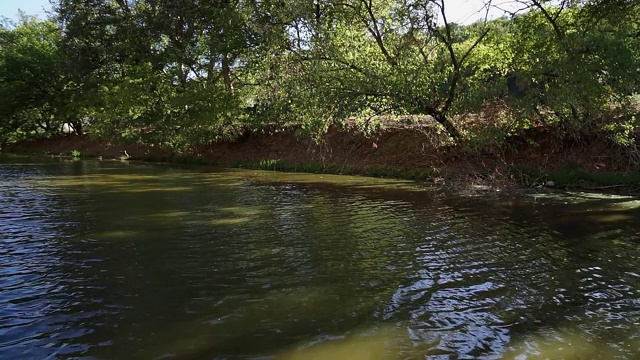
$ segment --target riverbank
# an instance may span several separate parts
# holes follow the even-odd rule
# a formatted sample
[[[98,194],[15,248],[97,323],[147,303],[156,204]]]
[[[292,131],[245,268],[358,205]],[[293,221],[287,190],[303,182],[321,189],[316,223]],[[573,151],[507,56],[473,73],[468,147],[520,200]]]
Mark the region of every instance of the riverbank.
[[[596,190],[636,190],[640,185],[640,173],[633,161],[631,150],[617,147],[605,139],[564,139],[541,129],[533,129],[523,136],[508,139],[500,145],[451,146],[434,127],[424,126],[400,127],[377,130],[368,134],[353,128],[333,128],[318,138],[301,135],[298,129],[274,129],[248,132],[234,141],[222,141],[195,147],[179,153],[157,146],[96,140],[87,136],[67,135],[59,137],[22,142],[9,147],[6,151],[15,153],[46,154],[53,156],[70,156],[72,152],[83,157],[94,157],[163,162],[192,163],[282,171],[346,174],[409,179],[431,183],[466,187],[501,188],[512,186],[541,186]]]

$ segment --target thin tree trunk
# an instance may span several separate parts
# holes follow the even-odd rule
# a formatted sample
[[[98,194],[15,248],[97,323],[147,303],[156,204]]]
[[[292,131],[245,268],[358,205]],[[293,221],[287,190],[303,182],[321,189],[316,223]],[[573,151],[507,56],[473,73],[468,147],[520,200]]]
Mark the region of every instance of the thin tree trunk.
[[[316,0],[315,5],[315,15],[316,25],[319,25],[321,21],[321,7],[320,0]]]
[[[225,85],[228,90],[233,90],[233,88],[230,71],[230,62],[228,57],[227,54],[223,54],[222,57],[222,72],[223,80]]]
[[[210,85],[217,81],[218,77],[215,70],[215,64],[217,60],[217,57],[213,57],[215,56],[211,54],[209,56],[209,62],[207,66],[207,81]]]
[[[184,64],[180,63],[179,62],[178,69],[178,75],[179,81],[180,83],[183,88],[186,86],[187,78],[187,71],[186,73]]]
[[[72,123],[74,131],[76,135],[82,135],[83,133],[83,128],[82,123],[81,121],[77,121]]]
[[[444,127],[447,132],[454,140],[454,141],[459,142],[462,138],[462,137],[459,131],[451,121],[445,114],[441,113],[437,113],[435,114],[434,115],[434,119],[440,124]]]

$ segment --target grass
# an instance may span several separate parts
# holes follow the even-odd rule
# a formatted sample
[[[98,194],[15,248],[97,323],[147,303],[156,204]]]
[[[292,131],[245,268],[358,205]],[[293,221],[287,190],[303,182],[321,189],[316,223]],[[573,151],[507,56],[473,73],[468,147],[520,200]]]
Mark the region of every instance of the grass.
[[[420,181],[428,181],[439,176],[441,170],[437,169],[406,168],[400,167],[357,167],[335,164],[326,165],[319,163],[290,163],[284,162],[278,159],[274,159],[255,161],[244,161],[239,158],[230,162],[229,166],[235,168],[242,168],[262,170],[290,172],[325,174],[350,175],[356,175],[383,178],[391,178]]]
[[[602,172],[591,172],[577,167],[573,165],[569,165],[549,173],[548,178],[560,186],[572,186],[581,185],[585,187],[614,187],[619,186],[621,187],[640,188],[640,173],[624,173]]]
[[[570,163],[551,171],[544,172],[534,166],[526,165],[514,166],[509,171],[510,175],[514,181],[521,185],[528,186],[536,186],[545,184],[548,181],[552,181],[556,187],[565,188],[576,187],[574,188],[597,189],[614,188],[619,187],[629,189],[636,189],[640,188],[640,172],[595,172],[584,169],[575,164]]]

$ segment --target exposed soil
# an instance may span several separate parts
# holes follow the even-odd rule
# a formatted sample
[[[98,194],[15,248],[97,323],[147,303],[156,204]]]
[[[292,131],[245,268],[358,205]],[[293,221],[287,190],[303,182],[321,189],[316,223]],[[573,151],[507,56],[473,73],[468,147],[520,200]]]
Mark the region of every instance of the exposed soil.
[[[333,172],[416,178],[425,181],[476,184],[499,186],[511,183],[543,184],[548,180],[544,174],[569,165],[591,172],[626,172],[630,165],[612,151],[612,145],[601,139],[574,141],[559,138],[539,129],[530,131],[525,137],[513,138],[506,147],[488,147],[472,150],[448,145],[432,126],[401,126],[378,131],[368,136],[359,131],[347,128],[332,128],[318,140],[297,136],[295,129],[281,129],[265,132],[249,132],[235,141],[217,142],[195,148],[189,153],[177,155],[167,149],[136,144],[123,144],[93,140],[85,136],[67,135],[63,137],[18,143],[9,150],[34,153],[45,152],[54,155],[67,155],[73,150],[79,150],[83,156],[113,158],[127,157],[151,161],[173,161],[187,158],[191,161],[224,166],[256,166],[262,162],[277,162],[281,168],[297,169],[299,165],[314,165],[317,170],[329,169]],[[520,168],[535,169],[542,175],[535,179],[523,177],[523,173],[514,170]]]

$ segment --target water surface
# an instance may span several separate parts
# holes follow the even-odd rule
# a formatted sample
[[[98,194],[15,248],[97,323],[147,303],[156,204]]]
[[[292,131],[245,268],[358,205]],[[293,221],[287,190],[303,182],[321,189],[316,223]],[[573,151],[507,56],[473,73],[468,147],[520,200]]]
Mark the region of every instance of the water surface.
[[[515,195],[450,193],[408,182],[321,175],[307,175],[88,161],[75,161],[7,156],[0,158],[0,359],[501,359],[549,358],[556,359],[631,359],[640,355],[639,200],[632,197],[598,196],[591,194],[544,193]]]

